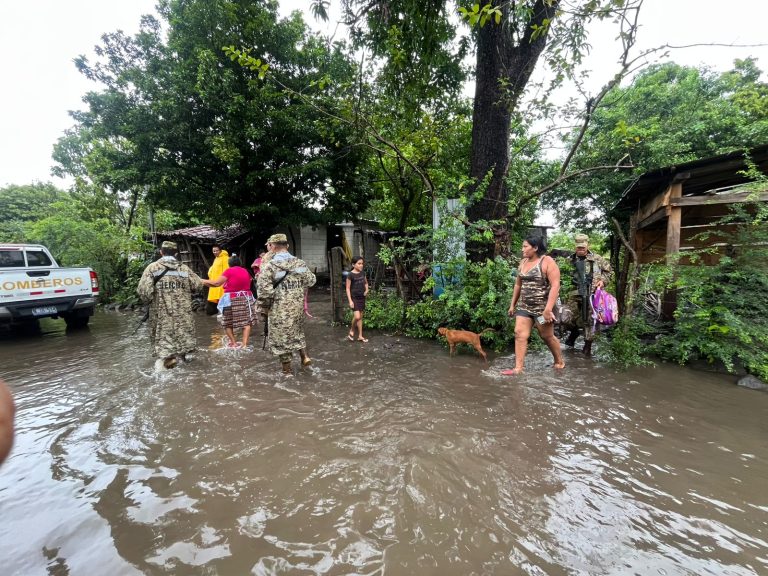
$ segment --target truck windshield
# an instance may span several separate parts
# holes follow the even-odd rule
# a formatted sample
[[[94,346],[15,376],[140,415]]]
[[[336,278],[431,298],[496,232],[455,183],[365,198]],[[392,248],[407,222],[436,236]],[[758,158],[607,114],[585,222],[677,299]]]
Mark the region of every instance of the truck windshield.
[[[0,268],[24,267],[23,251],[19,250],[0,250]]]
[[[38,251],[26,250],[27,259],[28,267],[37,266],[48,266],[52,265],[51,259],[47,255],[44,251]]]

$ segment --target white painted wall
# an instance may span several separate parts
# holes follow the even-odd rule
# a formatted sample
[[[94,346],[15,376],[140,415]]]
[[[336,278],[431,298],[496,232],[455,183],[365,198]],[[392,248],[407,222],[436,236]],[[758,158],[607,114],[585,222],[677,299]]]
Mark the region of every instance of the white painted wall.
[[[312,271],[327,273],[328,269],[327,258],[326,254],[327,250],[327,228],[320,225],[317,229],[307,226],[300,229],[301,245],[301,252],[299,257],[303,259]]]

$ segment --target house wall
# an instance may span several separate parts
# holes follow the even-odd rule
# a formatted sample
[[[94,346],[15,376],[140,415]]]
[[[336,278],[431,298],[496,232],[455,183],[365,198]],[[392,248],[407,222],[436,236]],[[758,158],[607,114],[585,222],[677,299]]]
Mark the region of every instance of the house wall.
[[[327,237],[329,232],[326,226],[318,226],[314,228],[310,226],[306,226],[292,229],[293,237],[284,228],[277,231],[286,233],[291,244],[290,251],[305,261],[312,271],[318,273],[329,273],[327,257],[328,247]],[[375,259],[375,255],[378,250],[378,243],[369,239],[365,241],[360,231],[360,227],[356,228],[354,224],[345,222],[338,225],[343,231],[352,251],[353,256],[360,255],[370,261]],[[363,228],[366,232],[374,227],[364,225]]]
[[[299,232],[300,239],[300,253],[298,254],[307,264],[313,272],[328,273],[328,266],[326,253],[327,249],[327,228],[324,226],[319,226],[315,229],[307,226],[301,228]]]
[[[354,224],[349,222],[345,222],[337,224],[342,230],[349,245],[352,252],[352,256],[358,254],[360,249],[358,240],[356,237]]]

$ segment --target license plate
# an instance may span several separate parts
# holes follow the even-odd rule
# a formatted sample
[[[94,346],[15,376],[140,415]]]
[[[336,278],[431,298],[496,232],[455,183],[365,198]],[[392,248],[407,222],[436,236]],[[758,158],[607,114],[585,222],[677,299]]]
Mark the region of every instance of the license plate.
[[[58,309],[54,306],[48,306],[46,307],[39,307],[31,309],[34,316],[42,316],[56,314]]]

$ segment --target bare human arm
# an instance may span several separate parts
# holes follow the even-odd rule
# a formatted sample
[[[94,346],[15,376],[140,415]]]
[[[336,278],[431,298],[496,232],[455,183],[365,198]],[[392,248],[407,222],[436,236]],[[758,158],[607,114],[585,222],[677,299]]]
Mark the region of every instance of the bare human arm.
[[[555,320],[553,309],[556,302],[559,296],[561,282],[560,271],[556,262],[550,256],[545,256],[545,263],[548,264],[545,272],[550,288],[546,305],[543,314],[544,317],[547,322],[554,322]]]
[[[354,304],[352,299],[351,296],[351,279],[348,274],[346,280],[346,293],[348,300],[348,301],[350,308],[354,308]]]
[[[201,279],[202,284],[205,286],[214,287],[219,287],[225,284],[228,278],[222,274],[215,280]]]
[[[520,274],[517,275],[513,290],[513,294],[508,311],[508,316],[513,316],[515,308],[520,295],[522,281],[521,283]]]

